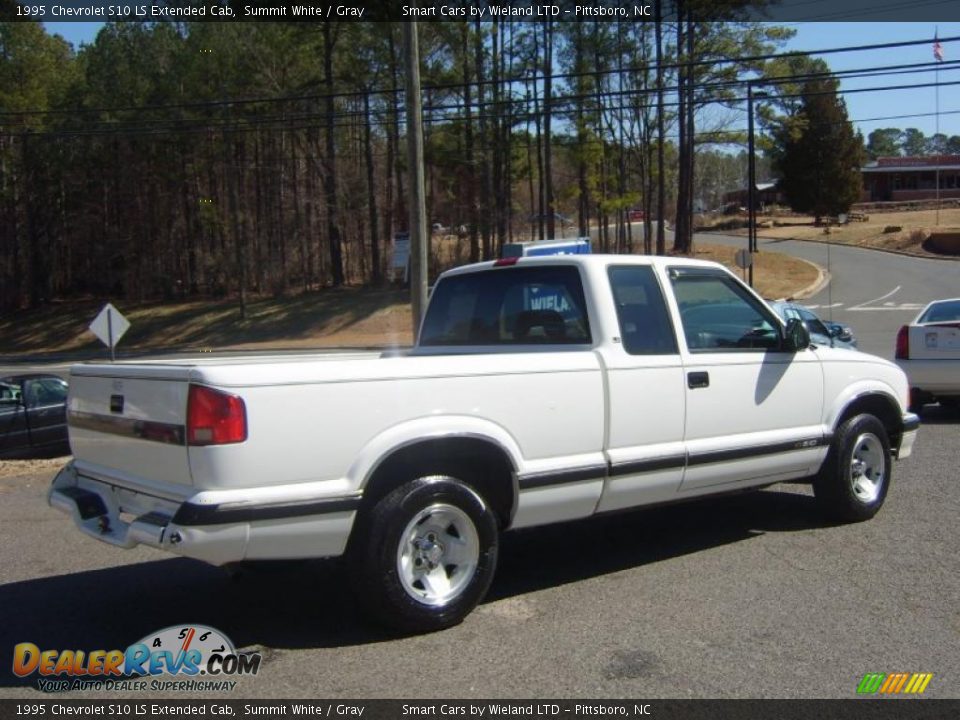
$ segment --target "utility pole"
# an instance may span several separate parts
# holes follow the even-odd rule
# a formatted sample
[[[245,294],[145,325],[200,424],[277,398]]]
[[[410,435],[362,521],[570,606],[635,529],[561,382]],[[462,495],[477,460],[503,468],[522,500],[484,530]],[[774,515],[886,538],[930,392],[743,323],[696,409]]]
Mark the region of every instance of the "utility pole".
[[[748,190],[747,194],[748,204],[748,252],[752,254],[756,249],[756,211],[755,207],[756,181],[755,155],[753,91],[753,83],[748,83]],[[753,272],[753,261],[749,266],[749,283],[752,288],[754,281]]]
[[[406,101],[408,162],[410,177],[409,228],[410,236],[410,276],[411,306],[415,341],[416,341],[427,300],[427,222],[426,218],[421,96],[417,22],[403,22],[403,34],[406,68]]]

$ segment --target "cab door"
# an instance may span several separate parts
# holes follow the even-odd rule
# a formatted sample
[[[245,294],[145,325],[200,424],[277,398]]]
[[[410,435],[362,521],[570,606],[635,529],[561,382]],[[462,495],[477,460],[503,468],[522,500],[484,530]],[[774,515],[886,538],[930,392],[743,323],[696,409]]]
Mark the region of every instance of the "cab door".
[[[681,357],[663,291],[654,269],[650,265],[609,265],[607,272],[618,323],[613,343],[604,343],[601,353],[607,371],[609,426],[606,444],[609,469],[598,512],[676,499],[682,478],[686,459],[683,440],[685,416],[685,392]]]
[[[67,442],[66,411],[67,383],[60,378],[52,377],[25,379],[22,387],[30,439],[30,444],[33,448],[40,449],[56,445],[66,446]]]
[[[8,383],[0,383],[0,457],[11,457],[18,452],[29,447],[30,441],[27,429],[25,409],[21,400],[19,385]]]
[[[685,439],[688,462],[680,491],[688,492],[721,485],[761,485],[812,474],[825,454],[827,441],[822,425],[824,383],[820,361],[813,349],[786,351],[782,326],[771,309],[732,275],[721,269],[684,267],[668,269],[682,334],[681,345],[686,406]]]

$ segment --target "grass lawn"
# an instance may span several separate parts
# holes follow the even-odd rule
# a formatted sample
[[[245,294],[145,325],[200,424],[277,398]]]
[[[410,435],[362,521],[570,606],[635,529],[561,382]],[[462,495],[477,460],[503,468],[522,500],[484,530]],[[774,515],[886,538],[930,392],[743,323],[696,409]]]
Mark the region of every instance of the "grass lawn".
[[[851,245],[900,252],[923,257],[944,257],[944,253],[936,252],[931,246],[930,239],[931,233],[960,235],[960,207],[940,208],[938,225],[936,209],[893,212],[865,211],[869,219],[864,222],[853,221],[841,226],[831,226],[827,234],[824,227],[814,226],[814,218],[802,216],[758,216],[758,236],[762,238],[809,240]],[[719,217],[705,223],[703,230],[707,230],[711,224],[722,223],[731,219]],[[726,234],[747,235],[746,227],[733,230],[722,230]]]

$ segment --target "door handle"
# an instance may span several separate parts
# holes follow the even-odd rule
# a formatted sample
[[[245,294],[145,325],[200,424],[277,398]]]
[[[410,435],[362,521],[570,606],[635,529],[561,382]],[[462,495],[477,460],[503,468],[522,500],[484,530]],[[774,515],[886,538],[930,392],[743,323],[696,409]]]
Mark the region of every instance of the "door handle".
[[[688,388],[692,389],[696,389],[709,387],[709,376],[708,372],[690,372],[688,375]]]

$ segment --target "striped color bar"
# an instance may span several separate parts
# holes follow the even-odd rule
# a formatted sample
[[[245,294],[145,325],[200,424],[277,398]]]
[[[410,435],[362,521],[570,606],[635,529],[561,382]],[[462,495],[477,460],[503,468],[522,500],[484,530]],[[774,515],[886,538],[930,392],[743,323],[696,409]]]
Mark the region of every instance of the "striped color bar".
[[[860,682],[857,689],[857,694],[885,694],[889,695],[898,694],[923,694],[933,677],[933,673],[866,673]]]

